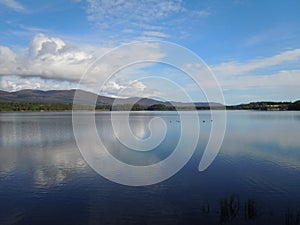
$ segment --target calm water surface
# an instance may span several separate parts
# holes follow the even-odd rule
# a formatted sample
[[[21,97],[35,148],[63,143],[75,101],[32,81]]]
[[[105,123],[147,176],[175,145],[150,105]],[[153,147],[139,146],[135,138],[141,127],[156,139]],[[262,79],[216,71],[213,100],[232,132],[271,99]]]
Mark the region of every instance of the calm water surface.
[[[193,157],[179,173],[162,183],[143,187],[132,187],[116,184],[101,177],[88,166],[77,148],[72,128],[72,113],[0,113],[0,224],[56,224],[140,224],[296,224],[300,223],[300,112],[229,111],[227,129],[221,151],[211,166],[203,172],[198,172],[198,165],[206,145],[211,123],[209,111],[199,111],[201,134],[199,143]],[[132,151],[118,143],[113,134],[109,113],[97,113],[96,120],[99,135],[102,137],[105,145],[115,157],[125,162],[136,165],[146,165],[155,163],[169,156],[176,145],[180,134],[180,123],[178,123],[178,115],[174,112],[160,113],[141,112],[132,114],[130,122],[133,133],[142,138],[149,136],[148,123],[153,116],[159,116],[166,122],[168,130],[165,140],[155,149],[147,153]]]

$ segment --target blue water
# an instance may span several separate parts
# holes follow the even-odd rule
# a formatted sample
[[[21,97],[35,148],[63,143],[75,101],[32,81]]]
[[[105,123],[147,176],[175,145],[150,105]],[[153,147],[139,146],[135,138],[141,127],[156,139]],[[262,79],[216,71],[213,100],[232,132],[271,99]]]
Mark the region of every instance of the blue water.
[[[73,224],[226,224],[297,224],[300,217],[300,112],[227,111],[227,129],[221,151],[208,169],[203,172],[198,172],[198,166],[205,147],[212,123],[209,111],[199,111],[201,133],[198,145],[192,158],[178,173],[169,179],[160,183],[148,186],[134,187],[117,184],[100,176],[86,163],[77,147],[73,133],[71,113],[0,113],[0,224]],[[142,139],[149,136],[148,124],[153,116],[160,116],[167,125],[167,133],[163,142],[155,149],[146,153],[132,151],[114,139],[109,113],[97,113],[96,120],[98,132],[107,148],[113,156],[127,163],[135,165],[148,165],[156,163],[170,155],[180,136],[181,125],[176,112],[139,112],[131,115],[130,124],[133,132]]]

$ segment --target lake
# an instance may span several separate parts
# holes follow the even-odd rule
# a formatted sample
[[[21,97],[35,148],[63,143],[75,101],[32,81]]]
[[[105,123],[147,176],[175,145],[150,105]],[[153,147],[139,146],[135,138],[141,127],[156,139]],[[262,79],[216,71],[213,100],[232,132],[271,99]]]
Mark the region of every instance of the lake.
[[[300,112],[285,111],[279,112],[247,111],[227,111],[227,128],[221,150],[213,162],[204,172],[199,172],[198,166],[208,139],[212,123],[209,111],[199,111],[200,138],[192,158],[180,171],[170,178],[157,184],[137,187],[121,185],[104,178],[94,171],[84,160],[76,144],[72,127],[72,114],[68,112],[34,113],[0,113],[0,224],[56,224],[88,224],[92,225],[103,224],[206,224],[300,224]],[[120,144],[113,135],[110,113],[97,112],[95,117],[98,133],[103,139],[103,143],[114,157],[126,163],[138,166],[155,164],[171,154],[180,136],[181,125],[177,112],[137,112],[130,115],[130,123],[133,133],[141,139],[149,136],[148,122],[154,117],[159,117],[165,121],[167,132],[162,143],[149,152],[141,152],[133,151]],[[90,132],[84,128],[82,132]]]

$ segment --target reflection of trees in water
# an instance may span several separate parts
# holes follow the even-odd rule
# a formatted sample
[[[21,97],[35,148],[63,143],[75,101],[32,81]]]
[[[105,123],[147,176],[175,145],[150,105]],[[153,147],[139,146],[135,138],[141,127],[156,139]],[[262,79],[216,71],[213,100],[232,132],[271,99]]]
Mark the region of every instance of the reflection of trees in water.
[[[237,225],[246,224],[269,224],[276,225],[274,224],[287,225],[300,225],[300,211],[288,209],[284,212],[275,213],[274,214],[272,210],[264,208],[257,200],[251,198],[244,200],[240,200],[239,196],[233,195],[229,195],[231,196],[224,197],[219,200],[219,204],[217,208],[215,208],[208,202],[204,202],[201,206],[201,214],[209,221],[205,224],[218,224],[216,223],[210,223],[218,216],[220,225],[229,224],[239,224]],[[275,208],[275,212],[279,209]],[[273,206],[276,207],[276,205]]]
[[[285,225],[296,225],[300,224],[300,215],[299,211],[295,212],[291,211],[293,210],[288,209],[285,215]]]
[[[228,198],[224,198],[220,200],[220,224],[225,224],[231,221],[236,218],[240,210],[240,202],[239,197],[233,196],[233,195]]]
[[[245,203],[244,207],[245,215],[245,219],[250,220],[255,220],[258,214],[257,203],[252,199],[248,199]]]

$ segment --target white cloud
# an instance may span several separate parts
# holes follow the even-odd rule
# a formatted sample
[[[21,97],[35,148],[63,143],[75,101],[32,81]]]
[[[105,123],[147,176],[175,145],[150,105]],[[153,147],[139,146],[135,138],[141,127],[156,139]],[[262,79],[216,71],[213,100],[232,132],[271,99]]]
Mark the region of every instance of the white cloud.
[[[298,63],[298,67],[299,66],[300,56],[300,49],[292,49],[294,50],[289,50],[270,57],[258,59],[251,60],[247,62],[243,63],[242,63],[235,61],[228,62],[217,65],[211,66],[212,69],[215,74],[221,77],[221,76],[228,75],[230,76],[235,75],[240,75],[251,72],[252,71],[260,69],[265,69],[269,67],[278,66],[283,65],[287,63]]]
[[[197,10],[193,11],[190,13],[194,16],[199,17],[207,17],[211,15],[211,12],[208,10],[202,10],[196,11]]]
[[[256,95],[257,97],[255,100],[274,100],[278,101],[287,100],[285,101],[295,100],[300,98],[299,86],[300,80],[300,49],[296,49],[292,50],[286,51],[270,57],[252,60],[243,63],[239,62],[230,62],[212,66],[212,70],[216,76],[224,90],[228,93],[233,92],[237,93],[241,92],[247,95]],[[237,94],[229,99],[232,99],[230,103],[243,102],[246,97],[241,96],[237,97]]]
[[[5,73],[9,73],[11,68],[13,68],[15,66],[16,60],[16,54],[11,50],[7,47],[3,46],[0,46],[0,70],[2,70],[4,74]]]
[[[100,28],[102,33],[114,31],[113,35],[109,36],[110,41],[111,40],[125,41],[130,40],[143,40],[151,38],[154,39],[163,39],[168,38],[175,28],[173,27],[181,27],[191,17],[198,19],[200,14],[204,17],[208,16],[208,12],[200,10],[195,10],[195,12],[185,8],[184,5],[183,0],[107,0],[87,0],[88,6],[86,11],[88,20],[95,26]],[[122,32],[122,35],[118,34],[119,30],[124,31],[131,31],[126,33]]]
[[[285,51],[270,57],[250,60],[246,62],[233,61],[211,66],[212,71],[215,75],[222,88],[227,104],[234,104],[238,102],[242,102],[256,100],[273,100],[280,101],[284,100],[288,101],[295,100],[300,98],[299,86],[300,82],[300,49],[295,49],[291,50]],[[201,65],[191,63],[183,65],[187,70],[198,71],[199,76],[201,76]],[[208,82],[204,80],[206,87],[210,87],[213,83]],[[190,90],[192,91],[197,89],[197,87],[190,86]]]
[[[70,44],[69,44],[58,38],[48,37],[42,34],[38,34],[33,38],[27,51],[25,54],[17,54],[8,48],[6,47],[0,47],[0,56],[2,64],[0,68],[0,75],[38,76],[55,79],[60,79],[75,80],[80,78],[84,71],[88,66],[96,57],[92,52],[88,52]]]
[[[285,26],[279,25],[275,27],[273,27],[270,29],[265,29],[261,32],[252,35],[248,37],[244,40],[242,42],[244,46],[251,47],[259,46],[265,47],[262,45],[272,45],[276,44],[281,43],[281,47],[283,43],[289,44],[291,40],[297,38],[293,28],[290,27],[292,26]]]
[[[170,14],[180,12],[182,9],[182,0],[163,0],[165,1],[157,0],[131,0],[127,1],[121,0],[88,0],[88,7],[87,11],[88,15],[88,19],[99,24],[99,25],[104,27],[123,24],[134,21],[138,21],[142,22],[151,21],[166,17]]]
[[[146,31],[142,33],[144,34],[143,35],[147,37],[161,38],[168,37],[170,36],[162,32],[154,31]]]
[[[56,37],[50,37],[43,34],[38,34],[32,40],[25,53],[19,54],[14,52],[6,46],[0,46],[0,76],[2,76],[1,89],[14,91],[26,88],[50,89],[45,86],[50,86],[54,89],[69,89],[68,87],[74,88],[75,84],[81,79],[83,75],[94,62],[97,62],[95,68],[87,75],[89,75],[85,81],[84,87],[91,88],[90,91],[97,90],[94,86],[105,79],[107,75],[119,69],[120,66],[129,64],[135,61],[148,59],[156,61],[165,56],[161,51],[160,46],[153,43],[137,43],[133,45],[128,45],[115,52],[105,55],[106,52],[113,49],[103,48],[96,46],[76,46],[61,39]],[[100,61],[97,61],[98,57],[104,54]],[[141,68],[146,65],[140,65]],[[30,79],[30,82],[25,81]],[[134,71],[127,71],[129,73]],[[46,82],[47,80],[52,82]]]
[[[26,8],[20,3],[14,0],[0,0],[0,4],[3,4],[8,7],[14,10],[19,12],[23,12],[26,11]]]
[[[103,94],[107,96],[116,97],[130,97],[135,96],[144,97],[148,97],[149,93],[146,93],[145,91],[147,87],[146,86],[143,82],[135,80],[131,81],[126,79],[117,79],[115,80],[111,80],[106,83],[101,91],[101,94]]]
[[[64,90],[75,89],[77,86],[77,82],[66,81],[50,79],[44,79],[39,77],[35,77],[9,76],[3,76],[0,80],[0,89],[12,92],[17,91],[24,89],[28,89],[47,90]]]
[[[111,49],[94,46],[76,46],[57,37],[50,37],[43,34],[38,34],[32,40],[28,48],[21,53],[14,52],[9,48],[5,46],[0,46],[0,85],[2,90],[14,91],[26,88],[49,90],[47,89],[68,89],[77,87],[77,83],[90,65],[102,55]],[[299,99],[300,67],[300,49],[292,49],[294,50],[285,51],[270,57],[250,60],[246,62],[228,62],[212,66],[213,71],[221,85],[223,90],[230,91],[246,90],[251,92],[244,94],[251,95],[268,89],[270,96],[277,92],[287,96],[289,95]],[[96,66],[84,84],[87,90],[93,91],[98,90],[100,82],[106,79],[106,75],[121,69],[121,71],[117,71],[123,79],[114,80],[110,80],[103,89],[108,95],[116,96],[121,92],[123,97],[134,96],[149,97],[167,95],[161,92],[165,88],[145,82],[138,81],[139,77],[142,77],[142,71],[147,71],[148,66],[152,63],[137,64],[123,67],[133,62],[147,60],[159,61],[166,56],[168,52],[164,52],[162,46],[149,42],[142,42],[123,47],[118,50],[101,59],[101,64]],[[197,71],[201,74],[202,69],[201,65],[181,59],[183,56],[176,57],[184,63],[184,68],[189,71]],[[207,87],[212,84],[203,76],[202,81]],[[189,81],[183,81],[184,85],[188,85]],[[148,76],[155,71],[150,69]],[[156,74],[163,74],[160,69]],[[146,70],[141,70],[141,68],[146,68]],[[127,92],[122,92],[125,88]],[[176,76],[175,80],[179,80]]]
[[[284,70],[271,74],[267,74],[260,76],[247,75],[236,77],[234,78],[236,79],[221,79],[220,82],[222,86],[229,87],[232,89],[263,89],[272,88],[280,90],[278,89],[283,89],[288,92],[290,88],[294,87],[298,89],[300,82],[300,70]],[[300,96],[300,91],[299,93],[299,98]]]
[[[167,39],[174,35],[178,40],[178,37],[182,38],[185,34],[184,30],[188,29],[192,26],[196,26],[203,19],[207,17],[211,14],[209,10],[198,7],[190,8],[189,4],[184,2],[184,0],[87,0],[86,14],[88,19],[95,28],[99,28],[101,33],[106,40],[113,41],[120,43],[135,40],[163,39]],[[180,34],[178,34],[178,30],[180,30]],[[193,25],[191,23],[192,20]]]
[[[54,54],[63,49],[66,45],[66,43],[60,39],[58,38],[48,37],[42,34],[37,34],[33,39],[30,44],[30,56],[33,58],[43,55],[50,54]]]

